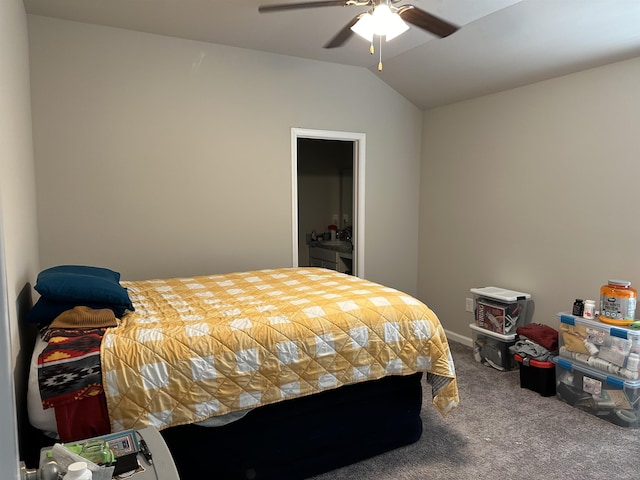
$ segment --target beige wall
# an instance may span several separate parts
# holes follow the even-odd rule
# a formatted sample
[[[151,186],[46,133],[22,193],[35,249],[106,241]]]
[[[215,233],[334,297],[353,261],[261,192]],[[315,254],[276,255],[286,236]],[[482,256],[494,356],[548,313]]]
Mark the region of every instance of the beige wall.
[[[26,313],[19,308],[19,296],[27,282],[32,282],[38,268],[34,173],[32,149],[27,29],[25,11],[21,0],[5,0],[0,3],[0,236],[0,249],[4,248],[4,262],[0,259],[0,287],[0,414],[0,462],[3,478],[18,478],[17,444],[16,429],[16,415],[11,381],[14,374],[19,383],[22,376],[17,365],[20,347],[18,325],[20,316]]]
[[[569,310],[575,298],[599,299],[599,287],[610,278],[622,278],[640,288],[640,235],[638,181],[640,177],[640,145],[637,134],[640,123],[640,58],[631,60],[424,112],[419,254],[419,297],[433,307],[449,331],[469,338],[472,314],[465,312],[465,297],[470,296],[469,288],[493,285],[531,293],[535,302],[534,321],[557,326],[556,312]]]
[[[43,267],[61,263],[92,263],[116,268],[127,278],[189,275],[291,265],[291,127],[366,133],[366,277],[413,293],[417,291],[417,232],[420,160],[421,112],[368,70],[253,51],[34,16],[29,19],[40,254]]]
[[[9,303],[9,314],[12,322],[11,343],[16,346],[18,332],[14,325],[18,315],[16,303],[17,298],[27,282],[32,283],[38,268],[37,243],[36,205],[31,118],[28,40],[26,18],[21,0],[9,0],[1,4],[0,28],[0,208],[2,225],[4,232],[4,241]]]

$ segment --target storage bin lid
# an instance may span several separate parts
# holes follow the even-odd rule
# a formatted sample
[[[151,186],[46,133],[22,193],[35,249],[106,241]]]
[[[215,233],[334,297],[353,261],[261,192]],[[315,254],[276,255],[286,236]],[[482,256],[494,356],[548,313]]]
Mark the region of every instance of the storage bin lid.
[[[555,368],[555,364],[550,361],[542,361],[531,359],[525,360],[522,356],[518,354],[514,354],[514,357],[517,362],[522,363],[528,366],[539,368]]]
[[[515,341],[517,336],[516,334],[506,335],[501,334],[481,327],[473,323],[469,325],[471,329],[479,333],[489,336],[493,337],[502,341],[507,342]]]
[[[617,327],[601,322],[597,319],[586,319],[582,317],[575,316],[567,312],[561,312],[557,313],[561,323],[572,326],[583,325],[588,328],[596,328],[607,332],[612,337],[616,337],[624,339],[628,339],[636,342],[640,341],[640,330],[636,330],[625,327]]]
[[[470,289],[471,292],[479,296],[491,298],[503,301],[504,302],[514,302],[522,300],[528,300],[531,298],[531,294],[501,288],[492,286],[487,287]]]

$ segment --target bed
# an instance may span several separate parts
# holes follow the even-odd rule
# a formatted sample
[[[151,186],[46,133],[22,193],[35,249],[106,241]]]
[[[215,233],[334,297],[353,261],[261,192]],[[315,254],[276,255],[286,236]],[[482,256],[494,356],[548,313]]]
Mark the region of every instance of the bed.
[[[43,297],[46,301],[103,307],[111,302],[124,310],[115,328],[91,324],[80,330],[98,337],[97,344],[80,335],[82,342],[93,345],[82,358],[99,362],[100,378],[91,380],[70,394],[49,378],[53,393],[46,401],[34,387],[29,389],[29,413],[35,427],[60,433],[62,425],[90,423],[90,430],[63,431],[67,442],[75,435],[97,434],[152,425],[160,430],[173,455],[181,478],[306,478],[416,441],[422,434],[421,413],[424,381],[431,387],[431,402],[445,416],[459,404],[454,367],[446,337],[438,318],[427,306],[410,295],[373,282],[322,268],[284,268],[192,277],[130,281],[116,280],[128,298],[97,297]],[[48,344],[40,340],[34,352],[30,382],[48,366],[41,353],[53,343],[65,344],[68,339],[53,327],[56,321],[43,330],[58,332],[49,336]],[[203,476],[203,460],[210,466],[211,476]],[[55,359],[51,369],[60,369],[63,363]],[[76,331],[71,341],[79,342]]]

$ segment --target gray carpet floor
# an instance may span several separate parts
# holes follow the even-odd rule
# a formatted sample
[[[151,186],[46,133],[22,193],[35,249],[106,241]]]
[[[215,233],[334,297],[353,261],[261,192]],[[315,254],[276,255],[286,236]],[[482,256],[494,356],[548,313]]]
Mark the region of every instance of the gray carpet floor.
[[[460,406],[447,417],[442,417],[432,404],[429,387],[425,385],[422,415],[424,432],[420,440],[416,443],[313,478],[316,480],[355,479],[468,480],[501,479],[543,480],[632,479],[640,478],[640,430],[621,427],[577,409],[553,397],[543,397],[533,391],[520,387],[519,371],[501,372],[474,361],[471,348],[455,342],[450,342],[459,384]]]

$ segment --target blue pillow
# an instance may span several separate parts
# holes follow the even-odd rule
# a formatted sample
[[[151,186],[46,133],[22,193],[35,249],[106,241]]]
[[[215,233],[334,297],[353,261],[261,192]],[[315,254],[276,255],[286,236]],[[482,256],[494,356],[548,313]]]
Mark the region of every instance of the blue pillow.
[[[73,303],[83,305],[90,303],[123,306],[133,311],[133,306],[126,289],[119,284],[119,273],[104,268],[68,265],[51,268],[43,271],[38,276],[34,289],[48,300],[65,303]]]
[[[120,273],[106,268],[100,267],[77,265],[58,265],[60,266],[51,267],[40,272],[40,275],[46,275],[49,273],[65,273],[89,275],[107,280],[111,280],[118,283],[120,279]]]
[[[125,314],[126,306],[109,305],[86,303],[79,304],[77,303],[68,303],[51,301],[41,296],[34,305],[27,313],[25,320],[29,323],[45,324],[49,324],[60,314],[77,306],[87,306],[95,309],[108,308],[112,310],[117,318],[120,318]]]

